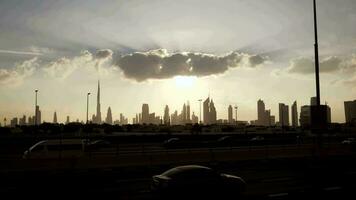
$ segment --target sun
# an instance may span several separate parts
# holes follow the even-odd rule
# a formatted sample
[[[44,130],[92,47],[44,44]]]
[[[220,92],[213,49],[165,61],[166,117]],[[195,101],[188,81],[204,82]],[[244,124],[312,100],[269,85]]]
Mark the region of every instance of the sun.
[[[197,77],[193,76],[177,76],[175,77],[174,78],[176,87],[181,88],[188,88],[193,87],[196,81]]]

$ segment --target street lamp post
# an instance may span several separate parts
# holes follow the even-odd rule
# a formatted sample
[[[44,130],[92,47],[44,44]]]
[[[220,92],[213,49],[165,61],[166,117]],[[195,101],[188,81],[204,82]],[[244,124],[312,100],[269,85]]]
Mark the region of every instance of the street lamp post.
[[[87,107],[86,118],[86,122],[88,125],[88,109],[89,101],[89,97],[90,93],[87,93]]]
[[[199,101],[200,114],[199,115],[199,124],[202,124],[201,115],[201,105],[202,99],[197,100]]]
[[[35,125],[37,125],[38,116],[37,115],[37,97],[38,91],[36,88],[35,93],[35,118],[34,122],[35,120]]]

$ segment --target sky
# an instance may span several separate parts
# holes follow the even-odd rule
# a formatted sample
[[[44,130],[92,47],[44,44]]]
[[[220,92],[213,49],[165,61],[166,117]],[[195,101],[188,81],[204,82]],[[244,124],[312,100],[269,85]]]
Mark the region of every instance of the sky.
[[[257,117],[257,100],[262,99],[278,120],[278,102],[290,105],[296,100],[298,107],[309,104],[310,97],[315,96],[313,14],[312,0],[153,0],[132,0],[128,1],[112,0],[95,1],[91,0],[0,0],[0,123],[6,118],[34,115],[35,89],[38,89],[38,103],[42,112],[42,120],[51,121],[56,110],[59,122],[64,122],[68,114],[72,120],[86,120],[86,94],[91,91],[89,112],[90,116],[96,112],[96,94],[98,78],[101,85],[101,101],[102,119],[106,117],[107,107],[111,107],[114,120],[122,113],[131,120],[134,115],[140,112],[143,103],[148,103],[151,111],[163,116],[165,104],[169,106],[171,114],[176,110],[181,111],[183,104],[189,102],[195,114],[199,114],[199,99],[213,98],[219,119],[226,119],[228,105],[238,105],[238,120],[254,121]],[[317,0],[319,40],[321,95],[321,102],[328,104],[331,108],[333,122],[345,122],[344,101],[356,99],[356,0]]]

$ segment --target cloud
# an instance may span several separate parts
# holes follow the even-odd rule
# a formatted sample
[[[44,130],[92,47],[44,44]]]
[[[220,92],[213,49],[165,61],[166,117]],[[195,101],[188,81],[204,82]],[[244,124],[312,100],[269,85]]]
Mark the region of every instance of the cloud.
[[[193,76],[207,76],[215,74],[220,74],[226,72],[229,68],[240,67],[255,67],[264,63],[267,58],[257,55],[250,55],[236,52],[232,52],[224,55],[217,55],[202,53],[183,52],[175,53],[170,53],[165,49],[158,49],[156,50],[152,50],[145,52],[137,52],[119,57],[115,63],[123,72],[126,77],[140,82],[149,79],[165,79],[180,75]]]
[[[112,57],[113,53],[113,51],[109,49],[101,49],[103,50],[98,50],[95,57],[98,59],[106,59]]]
[[[23,83],[24,79],[32,75],[39,66],[38,60],[37,57],[36,57],[29,60],[27,60],[20,64],[15,64],[15,66],[12,70],[6,69],[0,69],[0,84],[3,85],[8,85],[15,86],[19,85]]]
[[[0,49],[0,53],[10,54],[23,55],[30,55],[39,56],[44,54],[40,52],[28,51],[20,51],[8,50],[4,50]]]
[[[83,51],[80,56],[75,57],[71,59],[64,57],[57,60],[49,63],[48,65],[43,68],[43,70],[45,74],[53,78],[62,79],[64,79],[71,75],[72,73],[80,67],[84,67],[90,65],[93,61],[93,55],[88,51]]]
[[[76,70],[80,69],[84,69],[92,72],[96,74],[102,74],[100,75],[108,74],[108,71],[106,69],[102,69],[105,63],[112,60],[113,51],[109,49],[102,49],[104,50],[99,50],[94,54],[86,50],[82,51],[80,55],[72,58],[63,57],[57,60],[51,62],[43,68],[43,70],[47,76],[54,78],[61,79],[65,79],[75,72]]]
[[[290,64],[287,70],[289,73],[306,74],[310,74],[315,72],[314,61],[308,58],[300,57],[302,58],[297,58],[290,61]],[[321,73],[328,73],[332,72],[339,71],[342,67],[343,60],[335,56],[333,56],[325,59],[320,62],[320,69],[319,69]]]

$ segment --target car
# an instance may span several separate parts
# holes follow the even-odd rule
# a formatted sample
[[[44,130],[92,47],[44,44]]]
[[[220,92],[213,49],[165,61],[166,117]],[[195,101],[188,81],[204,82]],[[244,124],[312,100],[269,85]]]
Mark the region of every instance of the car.
[[[264,137],[260,136],[255,136],[257,137],[253,137],[250,141],[263,141],[264,139]]]
[[[245,181],[240,177],[223,173],[219,173],[211,168],[205,166],[197,165],[184,165],[172,168],[166,171],[159,175],[154,175],[152,178],[151,189],[153,193],[161,197],[172,199],[172,197],[176,198],[186,198],[190,199],[193,197],[200,199],[206,197],[212,197],[212,196],[221,198],[230,197],[236,197],[242,195],[245,189],[246,185]]]
[[[175,137],[174,138],[170,138],[166,140],[163,142],[163,146],[167,148],[176,148],[180,142],[180,139]]]
[[[69,157],[79,157],[83,155],[85,145],[82,140],[72,139],[55,139],[53,140],[43,140],[36,143],[29,148],[24,152],[23,157],[25,159],[29,159],[34,158],[39,159],[48,158]]]
[[[355,138],[348,138],[344,140],[343,139],[342,144],[355,144],[356,142]]]
[[[100,139],[101,140],[96,140],[87,142],[85,146],[86,150],[98,150],[104,148],[110,147],[111,143],[109,141]]]

